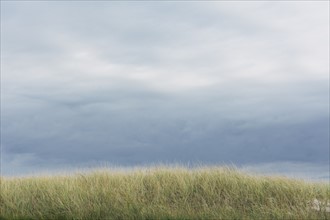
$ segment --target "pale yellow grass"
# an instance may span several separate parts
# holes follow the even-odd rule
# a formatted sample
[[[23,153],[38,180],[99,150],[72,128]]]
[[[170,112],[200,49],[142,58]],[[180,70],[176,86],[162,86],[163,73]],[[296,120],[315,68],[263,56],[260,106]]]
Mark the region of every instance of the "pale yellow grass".
[[[316,199],[320,201],[330,201],[330,186],[325,183],[313,183],[279,177],[271,177],[255,176],[244,174],[234,169],[222,167],[203,167],[195,169],[188,169],[181,167],[153,167],[121,172],[109,169],[102,169],[85,173],[68,175],[1,178],[0,219],[330,219],[330,213],[326,212],[322,207],[318,210],[312,209],[310,202]]]

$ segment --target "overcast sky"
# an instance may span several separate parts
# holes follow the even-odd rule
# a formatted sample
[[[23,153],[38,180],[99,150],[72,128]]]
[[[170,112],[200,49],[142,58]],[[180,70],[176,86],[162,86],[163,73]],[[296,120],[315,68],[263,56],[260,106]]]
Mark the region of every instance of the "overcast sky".
[[[267,1],[154,2],[142,1],[138,2],[74,1],[65,2],[41,1],[1,1],[1,126],[2,174],[23,174],[37,171],[88,167],[103,163],[121,166],[132,166],[162,163],[205,164],[231,164],[267,168],[269,164],[282,164],[283,170],[291,168],[288,164],[298,164],[315,167],[320,179],[329,168],[329,1],[300,1],[278,2]]]

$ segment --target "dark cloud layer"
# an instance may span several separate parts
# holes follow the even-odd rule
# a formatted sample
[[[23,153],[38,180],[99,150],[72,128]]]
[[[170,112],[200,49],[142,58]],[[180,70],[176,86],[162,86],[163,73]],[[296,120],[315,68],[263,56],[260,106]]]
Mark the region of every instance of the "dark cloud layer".
[[[1,87],[1,129],[2,173],[22,173],[41,170],[83,166],[106,162],[111,164],[129,166],[163,162],[167,163],[214,164],[267,164],[288,163],[325,164],[329,163],[329,102],[328,11],[323,7],[329,3],[273,3],[179,2],[6,2],[2,4]],[[280,10],[283,17],[277,17]]]

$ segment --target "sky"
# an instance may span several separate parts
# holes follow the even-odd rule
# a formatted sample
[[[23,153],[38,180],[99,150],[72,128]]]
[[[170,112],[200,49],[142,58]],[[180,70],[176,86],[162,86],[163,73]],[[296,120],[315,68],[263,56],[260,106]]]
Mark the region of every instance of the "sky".
[[[276,171],[306,175],[315,178],[329,178],[329,88],[329,1],[232,1],[168,1],[164,2],[134,1],[121,2],[113,1],[1,1],[1,175],[15,175],[58,170],[92,167],[104,164],[127,167],[157,164],[221,165],[230,164],[264,172]]]

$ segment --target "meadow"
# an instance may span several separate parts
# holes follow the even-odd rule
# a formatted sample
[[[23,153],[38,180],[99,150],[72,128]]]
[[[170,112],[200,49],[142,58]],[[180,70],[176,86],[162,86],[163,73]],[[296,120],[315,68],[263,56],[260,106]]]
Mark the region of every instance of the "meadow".
[[[150,168],[139,168],[128,171],[123,171],[112,169],[101,169],[88,172],[82,172],[69,175],[55,175],[16,177],[1,177],[0,219],[101,219],[229,219],[330,219],[330,213],[326,209],[326,201],[330,201],[330,187],[328,183],[309,182],[277,176],[261,176],[244,173],[234,168],[222,167],[203,167],[191,169],[180,167],[152,167]],[[315,209],[313,202],[316,198],[321,203]]]

